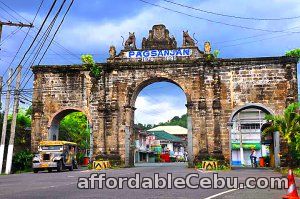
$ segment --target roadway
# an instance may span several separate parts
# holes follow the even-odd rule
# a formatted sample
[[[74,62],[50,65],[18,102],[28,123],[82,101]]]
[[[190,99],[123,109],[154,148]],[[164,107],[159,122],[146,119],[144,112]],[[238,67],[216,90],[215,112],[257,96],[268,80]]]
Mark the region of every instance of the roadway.
[[[32,173],[28,173],[8,175],[0,175],[0,199],[9,198],[92,198],[115,199],[120,198],[124,199],[128,198],[132,199],[137,198],[148,199],[163,199],[204,198],[208,199],[215,198],[223,198],[227,199],[236,198],[241,198],[245,199],[250,198],[281,198],[282,195],[286,193],[286,190],[256,189],[187,189],[147,189],[149,190],[142,189],[134,190],[127,187],[123,189],[112,190],[108,189],[93,189],[83,190],[77,188],[78,177],[88,177],[92,172],[105,173],[109,177],[128,177],[133,176],[137,173],[140,173],[142,177],[153,177],[155,173],[159,173],[160,176],[167,176],[167,173],[172,173],[173,177],[183,177],[190,173],[198,173],[202,177],[212,176],[212,172],[203,172],[188,168],[183,164],[169,164],[167,163],[163,165],[140,165],[134,168],[112,169],[97,171],[82,170],[70,172],[67,171],[58,173],[56,172],[49,173],[45,172],[41,172],[37,174]],[[228,177],[238,177],[241,182],[248,177],[257,177],[261,176],[268,177],[277,177],[281,175],[270,170],[240,169],[218,172],[219,176]]]

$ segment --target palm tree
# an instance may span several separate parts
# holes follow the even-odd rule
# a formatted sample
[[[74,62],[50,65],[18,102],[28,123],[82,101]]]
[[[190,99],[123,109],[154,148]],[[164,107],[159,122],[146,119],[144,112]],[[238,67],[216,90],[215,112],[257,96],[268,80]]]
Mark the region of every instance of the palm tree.
[[[300,108],[300,103],[292,103],[285,109],[283,115],[266,115],[265,118],[267,121],[271,122],[271,125],[263,130],[263,134],[274,133],[272,132],[278,131],[282,138],[287,142],[288,146],[288,154],[285,155],[289,155],[293,162],[298,160],[299,158],[300,160],[300,150],[299,152],[300,146],[300,115],[298,114],[299,106]]]

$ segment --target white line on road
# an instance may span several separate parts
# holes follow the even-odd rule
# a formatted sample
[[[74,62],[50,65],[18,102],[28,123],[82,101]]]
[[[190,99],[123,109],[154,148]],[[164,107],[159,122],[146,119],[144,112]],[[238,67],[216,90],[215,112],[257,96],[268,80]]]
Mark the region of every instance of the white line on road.
[[[203,199],[211,199],[216,198],[216,197],[230,192],[238,190],[239,189],[231,189],[226,191],[210,196],[206,198]]]

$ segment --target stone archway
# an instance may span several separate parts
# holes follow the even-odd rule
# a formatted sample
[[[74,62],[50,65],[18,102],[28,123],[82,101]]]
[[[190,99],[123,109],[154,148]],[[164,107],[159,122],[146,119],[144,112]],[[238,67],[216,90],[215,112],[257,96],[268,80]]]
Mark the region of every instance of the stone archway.
[[[274,112],[269,108],[261,104],[257,103],[250,103],[236,108],[232,113],[229,119],[229,128],[230,138],[229,147],[231,151],[230,156],[230,165],[236,165],[238,161],[236,160],[237,156],[241,161],[240,164],[245,165],[249,165],[249,161],[247,161],[249,154],[244,157],[246,152],[243,149],[245,144],[252,145],[248,143],[244,143],[244,139],[245,140],[251,143],[251,136],[252,136],[252,140],[255,135],[251,135],[248,133],[258,131],[260,132],[259,138],[260,137],[260,150],[262,150],[258,153],[261,157],[263,153],[262,143],[262,139],[261,130],[266,123],[266,122],[263,118],[265,114],[274,114]],[[272,137],[273,137],[272,143],[269,143],[271,148],[270,151],[271,161],[270,165],[277,167],[280,163],[278,154],[280,149],[279,142],[279,136],[278,132],[274,132]],[[237,145],[241,146],[241,141],[243,146],[239,148],[239,153],[232,154],[237,151],[233,150]],[[234,138],[237,139],[236,137],[238,137],[240,144],[233,143]],[[258,115],[254,112],[258,110]],[[249,127],[253,124],[252,128]],[[241,113],[244,116],[240,116]],[[242,135],[242,139],[240,138]]]
[[[130,121],[130,126],[125,129],[125,153],[128,158],[126,158],[127,160],[127,164],[131,165],[135,164],[132,156],[134,155],[129,146],[130,146],[130,141],[129,141],[133,131],[134,121],[135,114],[134,113],[136,109],[135,107],[135,103],[137,98],[139,94],[143,89],[151,84],[159,82],[168,82],[175,85],[181,89],[185,96],[186,100],[187,113],[188,133],[187,138],[188,136],[188,146],[187,151],[188,149],[189,158],[188,158],[190,163],[193,162],[194,155],[193,154],[193,143],[192,124],[192,120],[190,115],[188,115],[192,112],[188,109],[191,107],[187,105],[190,104],[190,97],[188,93],[188,91],[184,90],[184,87],[177,82],[169,78],[165,77],[153,77],[143,81],[137,85],[132,93],[132,96],[129,103],[131,108]]]
[[[296,102],[298,98],[297,83],[297,60],[289,57],[261,57],[251,58],[211,59],[211,52],[199,49],[197,45],[185,41],[180,47],[175,37],[170,37],[170,31],[163,25],[154,25],[147,36],[143,38],[141,48],[137,46],[127,46],[117,54],[115,48],[111,46],[110,55],[105,63],[96,63],[103,69],[99,78],[91,74],[89,68],[81,65],[74,65],[36,66],[32,67],[34,75],[34,90],[32,102],[33,111],[32,118],[32,150],[36,152],[39,141],[48,139],[50,130],[53,136],[57,130],[57,123],[65,114],[75,111],[81,111],[86,114],[93,125],[94,150],[96,155],[107,153],[120,155],[122,161],[129,162],[129,155],[125,154],[133,125],[134,103],[137,95],[141,89],[152,82],[161,81],[168,81],[180,85],[187,97],[187,106],[189,118],[190,140],[193,152],[189,153],[191,162],[194,155],[202,154],[206,156],[219,157],[229,162],[230,158],[230,135],[227,126],[239,110],[251,107],[258,107],[267,112],[274,113],[261,104],[270,106],[276,113],[280,113],[289,103]],[[237,105],[250,101],[256,103],[235,109]],[[72,107],[57,111],[61,107]]]

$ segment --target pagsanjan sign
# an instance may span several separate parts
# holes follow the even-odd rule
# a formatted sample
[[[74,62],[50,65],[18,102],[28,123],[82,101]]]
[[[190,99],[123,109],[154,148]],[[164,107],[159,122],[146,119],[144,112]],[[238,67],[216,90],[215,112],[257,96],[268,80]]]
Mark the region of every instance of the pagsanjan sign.
[[[149,50],[135,51],[131,51],[125,52],[125,57],[128,58],[140,58],[144,59],[147,58],[174,58],[178,57],[191,56],[192,54],[192,49],[173,49],[171,50]]]

